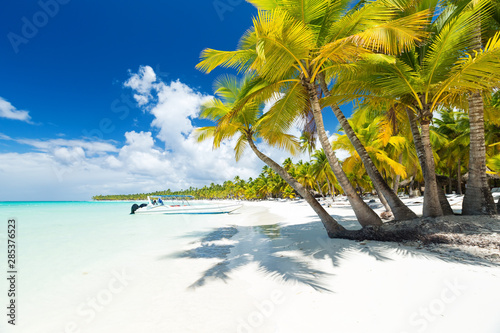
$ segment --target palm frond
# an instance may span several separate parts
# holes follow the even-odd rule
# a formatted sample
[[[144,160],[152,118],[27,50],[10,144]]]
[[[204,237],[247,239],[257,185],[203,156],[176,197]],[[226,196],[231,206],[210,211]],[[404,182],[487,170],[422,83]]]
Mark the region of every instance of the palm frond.
[[[231,122],[233,118],[237,116],[246,105],[251,102],[259,104],[272,98],[275,94],[281,90],[290,82],[293,82],[297,80],[284,80],[271,83],[258,77],[253,81],[249,82],[249,86],[242,87],[241,92],[237,102],[232,107],[231,111],[221,118],[219,122],[220,126],[224,126]]]
[[[357,45],[378,52],[386,54],[398,54],[411,49],[415,46],[417,42],[421,42],[428,34],[425,30],[431,10],[424,10],[413,14],[398,18],[376,25],[356,34],[351,37],[352,41]]]
[[[201,107],[200,118],[204,119],[208,119],[216,122],[227,114],[230,110],[226,104],[221,100],[216,98],[212,98],[212,99],[204,103]]]
[[[474,53],[474,55],[468,54],[464,57],[458,60],[449,73],[449,78],[443,82],[433,104],[433,106],[439,103],[440,99],[445,98],[447,94],[452,94],[459,95],[467,92],[484,89],[487,90],[493,87],[497,87],[500,80],[500,32],[498,32],[489,40],[484,49]]]
[[[267,143],[280,149],[284,149],[292,155],[297,155],[300,151],[300,143],[295,136],[288,134],[283,133],[280,135],[274,135],[270,137],[262,137]]]
[[[238,138],[234,149],[235,153],[235,157],[236,161],[239,161],[242,156],[247,144],[247,139],[245,135],[240,135]]]
[[[299,115],[305,108],[308,103],[308,98],[307,93],[301,83],[297,81],[288,84],[285,91],[284,95],[280,97],[267,113],[259,120],[258,125],[259,130],[262,135],[266,137],[271,137],[276,133],[277,135],[288,132],[291,126],[292,126]]]
[[[220,76],[214,81],[213,88],[216,95],[224,99],[224,102],[230,104],[234,103],[237,98],[239,93],[240,79],[233,75],[225,74]]]
[[[261,61],[258,68],[259,75],[266,79],[273,81],[279,80],[285,77],[289,74],[291,70],[299,70],[304,73],[307,72],[303,65],[302,61],[308,57],[311,50],[314,46],[314,37],[312,31],[303,23],[293,19],[288,13],[282,10],[277,9],[270,11],[260,11],[258,15],[253,21],[256,36],[258,39],[257,44],[257,52]]]
[[[278,7],[279,3],[279,1],[277,0],[248,0],[246,1],[250,3],[253,5],[259,10],[272,10]]]
[[[406,168],[401,164],[388,157],[386,153],[382,151],[377,151],[375,155],[377,160],[381,162],[385,163],[390,166],[390,167],[396,175],[400,175],[401,177],[406,178],[407,177]]]
[[[473,10],[463,11],[458,15],[451,18],[447,24],[443,26],[429,42],[429,48],[423,60],[424,78],[427,86],[426,90],[429,91],[433,84],[444,80],[449,74],[458,56],[470,48],[475,36],[473,32],[480,22],[481,16],[481,9],[484,11],[487,2],[483,0],[479,2],[478,6],[475,6]]]
[[[194,132],[194,137],[197,142],[202,142],[210,138],[213,138],[215,133],[215,126],[206,126],[208,127],[203,127],[195,129]]]

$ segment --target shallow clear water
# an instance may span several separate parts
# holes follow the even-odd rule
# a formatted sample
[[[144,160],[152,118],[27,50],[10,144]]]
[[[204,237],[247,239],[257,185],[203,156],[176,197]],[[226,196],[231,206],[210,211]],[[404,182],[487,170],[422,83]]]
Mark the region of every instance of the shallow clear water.
[[[4,227],[8,218],[16,218],[18,226],[17,238],[21,259],[32,260],[40,255],[49,256],[51,252],[74,250],[79,252],[83,248],[89,252],[101,251],[101,255],[106,256],[116,245],[125,244],[128,248],[138,244],[147,244],[148,237],[152,234],[156,236],[163,234],[168,239],[174,239],[194,230],[209,230],[224,215],[130,215],[130,208],[134,202],[0,202],[0,218],[5,220]],[[6,227],[0,232],[5,238],[6,232]]]
[[[158,253],[167,255],[185,246],[188,242],[193,241],[220,224],[221,220],[230,221],[231,217],[226,215],[130,215],[130,208],[134,202],[0,202],[0,237],[1,243],[5,244],[7,232],[7,220],[14,217],[17,221],[17,260],[22,292],[27,299],[25,303],[40,290],[55,288],[67,277],[97,268],[110,271],[116,267],[122,266],[129,261],[141,261],[140,256],[147,257],[149,253]],[[43,274],[36,284],[32,283],[33,277]]]

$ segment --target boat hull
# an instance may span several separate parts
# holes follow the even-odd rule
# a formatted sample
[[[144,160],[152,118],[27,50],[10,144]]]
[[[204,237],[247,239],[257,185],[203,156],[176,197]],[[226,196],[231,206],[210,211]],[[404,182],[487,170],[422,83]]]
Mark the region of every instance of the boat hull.
[[[241,204],[232,204],[230,205],[172,205],[148,206],[140,208],[135,211],[135,214],[220,214],[229,213],[234,211],[242,206]]]

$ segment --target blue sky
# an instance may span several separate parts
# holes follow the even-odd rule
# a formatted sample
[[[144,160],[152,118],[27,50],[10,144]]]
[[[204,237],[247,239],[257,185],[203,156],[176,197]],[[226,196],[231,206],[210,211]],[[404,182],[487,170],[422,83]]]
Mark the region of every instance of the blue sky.
[[[199,104],[212,94],[212,81],[227,70],[216,70],[208,76],[194,69],[203,48],[234,49],[240,37],[249,26],[256,11],[249,3],[237,0],[211,0],[186,2],[158,1],[28,0],[16,2],[3,2],[0,11],[0,179],[2,185],[0,200],[87,200],[94,194],[133,193],[165,189],[177,189],[220,182],[238,175],[245,178],[258,175],[262,165],[249,151],[240,164],[233,161],[230,141],[218,151],[212,151],[209,143],[195,146],[190,135],[193,129],[207,123],[196,118]],[[284,154],[270,148],[261,147],[278,160],[284,158]],[[328,129],[333,132],[336,126],[331,115],[326,115]],[[138,96],[148,99],[148,105],[138,105]]]

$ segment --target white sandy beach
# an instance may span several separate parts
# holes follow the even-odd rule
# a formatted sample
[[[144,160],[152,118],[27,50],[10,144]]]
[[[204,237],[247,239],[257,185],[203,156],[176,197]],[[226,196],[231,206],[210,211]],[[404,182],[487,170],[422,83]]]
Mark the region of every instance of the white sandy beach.
[[[184,223],[192,223],[190,232],[157,219],[139,223],[136,216],[125,216],[118,230],[102,221],[86,236],[61,225],[56,232],[42,235],[36,230],[21,229],[23,237],[37,242],[21,247],[23,262],[20,270],[18,324],[14,328],[2,321],[1,332],[51,333],[60,332],[124,332],[387,332],[402,333],[425,332],[467,332],[500,333],[499,301],[500,297],[500,266],[455,252],[453,257],[410,246],[393,243],[348,241],[328,238],[319,220],[304,202],[264,202],[247,203],[235,214],[206,216],[202,224],[185,219]],[[327,209],[340,223],[349,228],[358,228],[352,210],[345,204]],[[421,206],[416,204],[412,207],[417,211]]]

